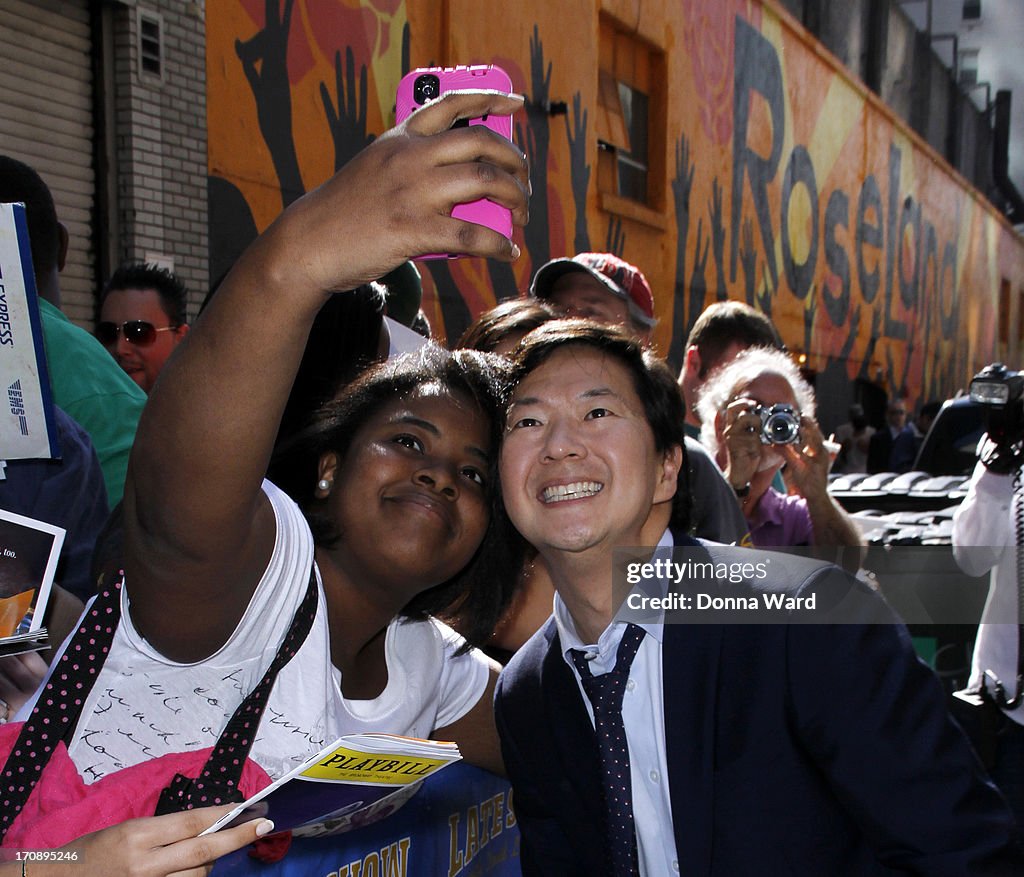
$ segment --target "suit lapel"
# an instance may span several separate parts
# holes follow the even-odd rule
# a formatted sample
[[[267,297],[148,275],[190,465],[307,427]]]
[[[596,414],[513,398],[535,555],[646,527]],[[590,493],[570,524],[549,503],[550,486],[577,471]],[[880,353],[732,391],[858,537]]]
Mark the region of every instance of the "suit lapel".
[[[710,873],[714,794],[713,776],[716,732],[715,717],[722,629],[719,625],[671,623],[665,625],[663,648],[664,719],[671,802],[677,854],[682,874],[702,875]],[[676,538],[676,546],[702,550],[694,540]]]

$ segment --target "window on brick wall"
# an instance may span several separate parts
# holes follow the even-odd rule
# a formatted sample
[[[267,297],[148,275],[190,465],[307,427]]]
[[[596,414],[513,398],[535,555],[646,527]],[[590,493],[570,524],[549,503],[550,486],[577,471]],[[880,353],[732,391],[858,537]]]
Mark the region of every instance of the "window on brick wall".
[[[141,76],[163,79],[163,20],[158,14],[147,11],[140,10],[138,19],[139,53],[139,70]]]
[[[664,56],[658,49],[619,28],[614,20],[603,16],[600,24],[597,132],[599,150],[598,185],[600,191],[652,208],[661,208],[663,199],[663,170],[658,159],[663,153],[663,134],[656,121],[664,118]]]
[[[978,82],[979,55],[980,49],[961,49],[958,56],[959,76],[959,83],[964,86],[972,86]]]

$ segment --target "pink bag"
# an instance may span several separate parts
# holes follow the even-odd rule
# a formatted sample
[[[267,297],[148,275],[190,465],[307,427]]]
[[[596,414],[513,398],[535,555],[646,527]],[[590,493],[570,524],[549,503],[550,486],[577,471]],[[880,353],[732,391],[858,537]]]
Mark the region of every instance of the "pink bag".
[[[161,793],[179,773],[188,776],[199,775],[213,748],[170,754],[117,771],[89,785],[85,784],[68,754],[66,746],[61,741],[54,750],[32,793],[8,830],[1,847],[18,849],[55,849],[91,832],[134,818],[154,815]],[[272,778],[252,759],[245,760],[238,787],[244,799],[270,784]],[[6,758],[19,735],[23,723],[0,725],[0,757]],[[9,806],[3,800],[11,790],[6,783],[0,795],[0,806]]]
[[[278,672],[292,658],[305,639],[315,616],[318,596],[315,575],[311,569],[307,591],[276,654],[263,677],[232,715],[214,747],[181,753],[173,753],[128,767],[86,785],[69,755],[66,741],[72,740],[79,715],[104,662],[120,619],[120,588],[124,582],[102,589],[82,620],[74,636],[58,660],[27,721],[0,726],[0,847],[27,849],[51,849],[65,845],[83,835],[129,819],[222,803],[240,802],[270,784],[272,778],[247,756]]]

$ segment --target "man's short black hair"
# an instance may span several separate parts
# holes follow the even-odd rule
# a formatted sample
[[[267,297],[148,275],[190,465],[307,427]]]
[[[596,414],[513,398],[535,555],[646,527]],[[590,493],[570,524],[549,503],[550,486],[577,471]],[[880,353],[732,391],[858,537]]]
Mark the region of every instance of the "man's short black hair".
[[[24,202],[26,209],[26,217],[32,252],[33,268],[37,279],[57,268],[60,246],[60,231],[53,198],[49,189],[37,172],[28,165],[10,156],[0,154],[0,203]]]
[[[702,379],[718,365],[724,352],[735,342],[744,348],[757,347],[771,347],[781,350],[785,349],[780,336],[768,317],[744,303],[730,300],[714,303],[707,307],[694,323],[687,338],[686,347],[696,346],[701,356],[701,373],[697,376]]]
[[[100,306],[111,292],[129,289],[147,290],[151,289],[158,293],[162,309],[175,327],[187,322],[187,287],[171,270],[150,263],[132,262],[124,264],[117,269],[105,285],[100,296]]]
[[[572,346],[590,347],[614,358],[624,366],[632,377],[634,388],[643,407],[645,418],[653,433],[655,448],[659,453],[666,453],[678,444],[683,455],[674,498],[671,522],[673,529],[688,533],[691,506],[685,445],[685,411],[676,380],[666,363],[640,344],[634,336],[619,327],[578,319],[562,319],[546,323],[530,332],[511,356],[514,367],[511,393],[517,384],[559,350]]]

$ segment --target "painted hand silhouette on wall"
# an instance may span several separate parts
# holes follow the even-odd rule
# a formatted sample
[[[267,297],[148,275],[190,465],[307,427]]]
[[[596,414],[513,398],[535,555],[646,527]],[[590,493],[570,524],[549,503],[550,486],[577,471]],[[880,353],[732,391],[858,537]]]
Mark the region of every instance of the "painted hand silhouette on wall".
[[[711,233],[712,249],[716,270],[716,301],[725,301],[728,297],[724,264],[724,252],[726,233],[723,217],[723,196],[722,189],[716,176],[712,184],[712,197],[709,203],[709,209],[711,221]]]
[[[351,46],[345,46],[345,76],[342,75],[340,51],[335,51],[335,81],[336,107],[325,84],[320,83],[320,94],[335,150],[334,170],[338,170],[375,139],[373,134],[367,134],[367,95],[368,89],[366,65],[360,65],[360,69],[357,96],[354,57]]]
[[[278,0],[265,0],[265,27],[248,41],[235,40],[235,49],[255,100],[260,131],[271,155],[279,183],[283,206],[286,207],[305,193],[293,139],[291,94],[287,66],[287,43],[294,0],[285,0],[283,13]]]
[[[675,278],[673,293],[673,323],[672,336],[667,359],[674,369],[678,369],[682,366],[683,346],[692,322],[693,304],[691,291],[689,313],[687,309],[686,255],[689,221],[689,203],[696,165],[690,160],[690,147],[685,135],[681,135],[677,141],[674,148],[675,174],[671,182],[677,227]],[[704,308],[702,296],[698,313]]]
[[[433,280],[444,324],[444,335],[453,344],[462,334],[472,321],[469,309],[452,275],[448,261],[444,259],[433,259],[419,264],[427,267]]]
[[[851,310],[848,323],[848,335],[841,350],[837,356],[829,358],[829,367],[834,362],[841,366],[845,373],[846,364],[849,360],[852,354],[853,348],[858,336],[861,317],[861,307],[857,306]]]
[[[578,253],[591,251],[586,215],[587,195],[591,171],[591,167],[586,160],[586,138],[588,111],[582,107],[581,93],[578,91],[573,95],[572,106],[573,121],[571,129],[567,114],[565,121],[567,139],[569,144],[571,181],[575,210],[574,252]]]
[[[533,194],[530,201],[530,221],[524,231],[524,241],[535,269],[550,260],[550,237],[548,203],[548,161],[550,137],[549,115],[552,66],[550,61],[545,68],[542,40],[540,40],[538,26],[534,25],[530,43],[531,77],[531,93],[526,105],[527,125],[525,135],[521,125],[516,123],[517,141],[528,156]]]
[[[703,220],[699,218],[697,228],[693,270],[691,276],[689,288],[690,290],[688,326],[692,326],[705,308],[706,298],[706,270],[710,241],[703,241]]]
[[[621,217],[613,216],[609,220],[606,238],[605,252],[611,253],[621,257],[625,247],[626,235],[622,225]]]
[[[827,355],[824,365],[817,373],[815,381],[815,388],[818,404],[818,415],[819,423],[836,423],[844,421],[849,404],[857,400],[855,396],[855,382],[851,380],[849,373],[854,346],[857,340],[862,316],[862,307],[856,306],[849,311],[847,322],[847,334],[841,350],[835,355]],[[866,374],[870,363],[866,358],[860,365],[862,373]],[[807,346],[807,352],[811,353],[811,348]]]
[[[746,303],[751,307],[755,306],[755,295],[757,280],[757,253],[754,242],[753,221],[747,218],[743,220],[741,236],[740,261],[744,273],[745,293]]]

